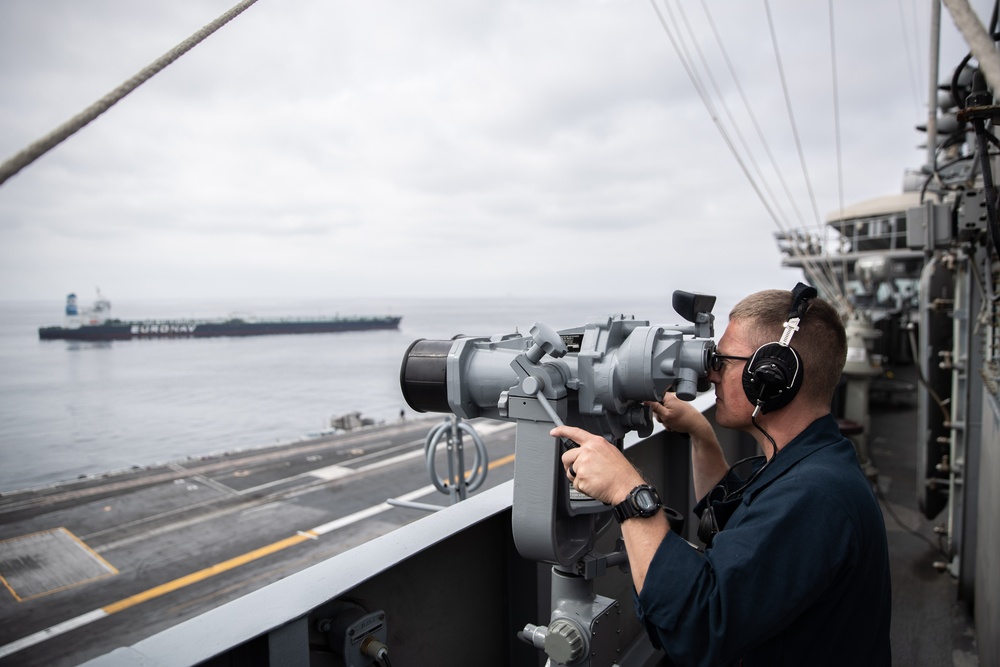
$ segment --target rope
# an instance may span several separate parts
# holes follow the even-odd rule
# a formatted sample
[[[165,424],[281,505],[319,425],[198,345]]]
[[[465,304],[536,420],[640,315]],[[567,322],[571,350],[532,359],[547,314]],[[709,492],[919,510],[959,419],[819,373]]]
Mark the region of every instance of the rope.
[[[0,185],[91,122],[143,83],[175,61],[184,54],[255,3],[258,0],[242,0],[241,2],[199,30],[148,66],[110,92],[86,109],[43,138],[31,144],[26,148],[0,165]]]

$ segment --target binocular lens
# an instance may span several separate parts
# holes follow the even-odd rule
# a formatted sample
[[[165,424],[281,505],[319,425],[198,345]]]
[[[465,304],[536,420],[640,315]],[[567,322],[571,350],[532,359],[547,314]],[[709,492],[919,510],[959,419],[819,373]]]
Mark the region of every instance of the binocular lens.
[[[438,340],[418,339],[411,344],[404,355],[400,371],[400,385],[404,400],[413,409],[419,412],[451,412],[448,401],[446,377],[447,373],[447,359],[455,340]]]

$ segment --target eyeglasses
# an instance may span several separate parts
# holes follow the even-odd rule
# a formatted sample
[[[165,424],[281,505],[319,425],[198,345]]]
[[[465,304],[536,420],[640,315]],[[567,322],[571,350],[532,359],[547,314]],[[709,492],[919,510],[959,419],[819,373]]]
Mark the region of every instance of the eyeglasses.
[[[714,372],[719,372],[723,369],[725,361],[749,361],[751,357],[741,356],[724,355],[713,352],[710,357],[709,362],[710,367]]]

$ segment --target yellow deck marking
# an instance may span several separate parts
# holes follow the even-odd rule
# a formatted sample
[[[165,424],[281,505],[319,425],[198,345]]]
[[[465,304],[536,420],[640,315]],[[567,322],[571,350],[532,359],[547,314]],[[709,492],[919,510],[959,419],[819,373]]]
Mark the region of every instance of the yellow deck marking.
[[[513,461],[516,455],[512,454],[496,460],[489,463],[488,470],[492,470],[496,468],[507,464]]]
[[[304,531],[297,534],[169,582],[55,625],[5,645],[0,645],[0,659],[29,647],[106,617],[110,615],[227,571],[308,540],[314,539],[350,522],[345,520],[359,520],[370,514],[391,509],[391,504],[382,504],[336,521]],[[487,466],[490,470],[512,462],[514,454],[493,461]],[[417,497],[433,491],[432,485],[406,495]],[[8,583],[0,576],[0,581],[10,590]]]
[[[102,564],[110,570],[110,574],[119,574],[119,570],[112,565],[73,533],[64,527],[58,528],[75,541],[92,557],[97,561]]]
[[[102,607],[106,613],[112,614],[179,589],[271,554],[309,539],[309,536],[298,534],[244,554],[158,586],[112,604]]]
[[[0,583],[2,583],[10,593],[14,597],[17,602],[21,602],[21,599],[12,587],[3,576],[0,576]]]
[[[93,559],[106,572],[83,579],[76,579],[71,582],[55,588],[48,588],[43,591],[34,593],[24,597],[17,593],[12,584],[0,574],[0,582],[7,589],[17,602],[22,602],[58,592],[100,579],[118,574],[118,570],[91,548],[71,531],[64,527],[59,527],[54,529],[47,529],[28,534],[0,540],[0,544],[23,540],[47,534],[59,533],[66,536],[82,549],[86,556]]]

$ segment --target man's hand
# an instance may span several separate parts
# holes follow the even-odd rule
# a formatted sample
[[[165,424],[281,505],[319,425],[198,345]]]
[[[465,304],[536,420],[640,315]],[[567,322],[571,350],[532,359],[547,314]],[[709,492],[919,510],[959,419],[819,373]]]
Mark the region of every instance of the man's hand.
[[[712,426],[705,416],[689,402],[681,400],[672,393],[666,393],[662,403],[646,402],[656,419],[662,423],[667,430],[691,434],[692,473],[696,498],[701,498],[713,488],[725,475],[728,469],[728,464]]]
[[[603,438],[576,427],[560,426],[550,431],[550,435],[569,439],[580,446],[570,449],[562,455],[562,462],[576,489],[591,497],[613,506],[624,500],[632,489],[645,481],[619,449]],[[634,585],[637,591],[641,592],[649,565],[660,544],[670,529],[664,512],[659,512],[649,518],[632,518],[622,523],[622,534],[624,538]]]
[[[562,460],[567,476],[573,483],[575,488],[584,494],[608,504],[615,505],[626,498],[631,489],[644,482],[642,477],[617,447],[601,437],[579,428],[567,426],[559,426],[550,431],[551,436],[565,438],[574,442],[580,446],[570,449],[562,455]]]
[[[712,429],[711,425],[701,412],[696,409],[690,402],[682,400],[672,393],[665,393],[662,403],[651,401],[643,403],[650,407],[655,419],[664,425],[668,431],[701,435]]]

